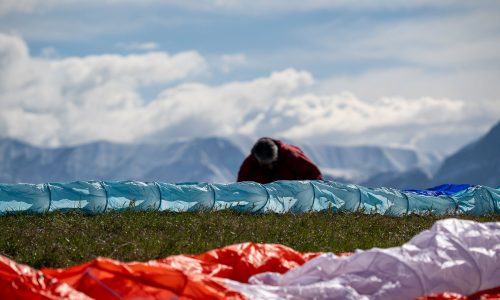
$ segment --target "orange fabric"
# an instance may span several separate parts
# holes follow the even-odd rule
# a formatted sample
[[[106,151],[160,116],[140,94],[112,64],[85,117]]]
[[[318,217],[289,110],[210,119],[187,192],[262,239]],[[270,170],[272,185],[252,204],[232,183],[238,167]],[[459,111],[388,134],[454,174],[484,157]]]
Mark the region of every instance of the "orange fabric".
[[[73,300],[90,300],[91,298],[77,291],[67,284],[58,282],[50,277],[45,276],[42,272],[25,265],[19,264],[7,258],[0,255],[0,299],[6,300],[21,299],[46,300],[70,299]]]
[[[303,264],[307,261],[321,254],[319,253],[301,253],[283,245],[271,244],[241,243],[233,245],[223,248],[212,250],[197,256],[190,257],[203,265],[203,273],[218,277],[230,279],[242,282],[247,282],[249,277],[258,273],[269,271],[283,273],[287,271]],[[173,256],[161,261],[174,265],[183,270],[186,268],[186,264],[180,264],[177,262],[185,260],[186,256]]]
[[[106,299],[110,298],[127,299],[133,298],[148,299],[164,299],[174,297],[181,299],[244,299],[243,295],[226,288],[223,283],[226,278],[246,282],[250,276],[261,272],[270,271],[283,273],[302,264],[320,254],[318,253],[301,253],[282,245],[243,243],[209,251],[200,255],[179,255],[153,261],[125,263],[105,258],[99,258],[84,264],[64,269],[42,269],[43,274],[71,286],[75,289],[95,299]]]
[[[168,265],[157,261],[124,263],[106,258],[99,258],[85,264],[65,269],[42,269],[42,272],[72,286],[76,289],[95,299],[123,298],[156,299],[168,299],[172,298],[185,299],[242,299],[239,293],[228,290],[220,282],[202,274],[192,273],[185,273]]]
[[[301,253],[282,245],[268,244],[242,243],[214,250],[198,255],[179,255],[151,261],[125,263],[106,258],[99,258],[83,264],[63,269],[44,269],[40,271],[13,261],[0,255],[0,299],[15,299],[57,300],[62,299],[80,300],[103,299],[244,299],[244,296],[225,287],[224,280],[229,279],[247,283],[249,277],[256,274],[269,271],[282,273],[299,266],[321,253]],[[483,300],[500,299],[500,286],[486,291],[482,291],[468,297],[451,293],[445,293],[419,298],[429,300],[453,299],[458,300]],[[349,253],[343,253],[339,255],[352,255]]]

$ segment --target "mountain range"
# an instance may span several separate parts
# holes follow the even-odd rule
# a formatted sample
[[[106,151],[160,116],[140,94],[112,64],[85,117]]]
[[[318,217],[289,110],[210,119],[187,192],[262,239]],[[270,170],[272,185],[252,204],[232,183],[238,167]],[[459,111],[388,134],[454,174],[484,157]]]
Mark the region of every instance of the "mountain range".
[[[130,180],[180,182],[230,182],[235,181],[240,164],[248,153],[251,145],[248,140],[213,137],[208,137],[157,143],[122,144],[102,141],[77,146],[54,148],[42,148],[9,138],[0,138],[0,182],[8,183],[23,182],[39,183],[46,182],[85,180]],[[369,186],[386,186],[400,188],[420,188],[445,183],[470,183],[494,186],[500,184],[500,123],[483,137],[460,150],[444,160],[433,154],[421,153],[408,149],[372,146],[346,146],[298,144],[320,168],[327,179],[361,184]]]
[[[386,186],[398,188],[422,188],[439,185],[445,183],[464,183],[485,185],[495,187],[500,185],[500,121],[485,134],[485,135],[473,142],[465,146],[444,160],[434,174],[430,176],[418,168],[399,173],[384,172],[373,176],[366,180],[360,183],[367,186]]]
[[[207,138],[163,144],[119,144],[107,142],[96,142],[72,147],[50,148],[39,148],[11,139],[0,139],[0,182],[42,182],[88,180],[132,180],[177,182],[192,181],[228,181],[237,171],[243,155],[239,149],[227,140],[215,138]]]

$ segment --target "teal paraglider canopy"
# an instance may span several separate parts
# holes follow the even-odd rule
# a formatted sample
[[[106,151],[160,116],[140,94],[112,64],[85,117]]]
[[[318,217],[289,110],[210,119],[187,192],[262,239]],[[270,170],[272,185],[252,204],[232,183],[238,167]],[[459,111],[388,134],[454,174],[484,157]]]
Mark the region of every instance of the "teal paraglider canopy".
[[[159,182],[123,181],[77,181],[79,182],[34,184],[23,183],[15,184],[0,184],[0,214],[22,212],[38,213],[74,210],[90,213],[98,213],[121,210],[146,210],[180,212],[195,211],[214,211],[228,209],[251,213],[299,213],[320,211],[376,213],[386,215],[399,216],[413,213],[420,214],[470,214],[479,215],[499,213],[500,197],[500,189],[483,186],[457,186],[447,185],[425,191],[411,190],[402,191],[389,188],[369,188],[352,184],[346,184],[330,181],[278,181],[267,184],[260,184],[253,182],[242,182],[225,184],[209,183],[182,183],[178,184]]]

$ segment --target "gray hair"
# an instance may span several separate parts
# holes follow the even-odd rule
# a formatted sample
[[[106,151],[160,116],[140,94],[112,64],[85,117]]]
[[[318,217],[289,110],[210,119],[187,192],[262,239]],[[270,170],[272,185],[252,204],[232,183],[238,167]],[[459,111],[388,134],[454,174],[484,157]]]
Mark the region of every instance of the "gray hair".
[[[257,160],[264,163],[268,163],[275,162],[278,158],[278,147],[276,143],[270,138],[260,138],[255,144],[252,149],[252,153]]]

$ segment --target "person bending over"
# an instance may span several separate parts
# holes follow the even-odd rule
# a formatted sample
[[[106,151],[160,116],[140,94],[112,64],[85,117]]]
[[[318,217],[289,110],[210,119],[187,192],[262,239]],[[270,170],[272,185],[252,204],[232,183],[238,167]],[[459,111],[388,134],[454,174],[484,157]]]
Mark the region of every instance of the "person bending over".
[[[243,162],[239,171],[237,181],[254,181],[260,183],[267,183],[279,180],[324,180],[319,169],[305,154],[299,147],[283,143],[283,142],[266,137],[263,137],[258,140],[253,147],[250,154]]]

